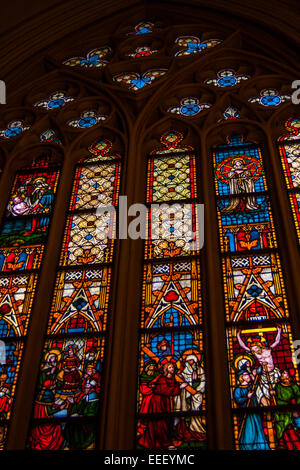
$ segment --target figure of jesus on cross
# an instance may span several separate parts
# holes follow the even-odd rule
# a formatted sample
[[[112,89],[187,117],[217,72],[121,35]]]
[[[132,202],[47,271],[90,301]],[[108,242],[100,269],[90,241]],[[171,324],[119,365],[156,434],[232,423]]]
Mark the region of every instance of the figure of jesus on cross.
[[[281,327],[277,327],[277,334],[274,342],[269,347],[266,340],[263,336],[262,330],[259,331],[259,335],[251,337],[247,340],[248,346],[242,339],[240,330],[237,331],[237,339],[241,348],[248,352],[253,354],[261,366],[253,371],[253,375],[260,374],[257,384],[256,391],[255,391],[258,404],[262,406],[270,406],[274,402],[275,386],[279,381],[281,376],[279,368],[275,367],[272,355],[272,350],[278,346],[281,340],[281,334],[282,330]],[[243,333],[250,332],[254,332],[248,329],[247,331],[243,331]]]

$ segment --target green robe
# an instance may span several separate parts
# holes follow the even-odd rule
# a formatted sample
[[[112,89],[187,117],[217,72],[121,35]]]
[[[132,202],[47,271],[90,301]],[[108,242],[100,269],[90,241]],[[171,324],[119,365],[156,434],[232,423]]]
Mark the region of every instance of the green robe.
[[[95,422],[79,422],[70,420],[66,425],[64,431],[64,435],[69,445],[70,449],[76,449],[78,450],[85,449],[90,446],[94,442],[95,438]],[[80,400],[80,401],[74,404],[72,408],[72,414],[79,414],[80,416],[95,417],[97,414],[99,402],[98,400],[88,402],[84,400]]]
[[[293,398],[298,406],[300,403],[300,388],[297,384],[284,385],[281,383],[276,384],[276,400],[278,405],[290,405]],[[292,411],[286,411],[282,412],[274,412],[274,420],[276,432],[278,440],[281,439],[286,429],[290,426],[296,429],[293,422],[293,418]]]

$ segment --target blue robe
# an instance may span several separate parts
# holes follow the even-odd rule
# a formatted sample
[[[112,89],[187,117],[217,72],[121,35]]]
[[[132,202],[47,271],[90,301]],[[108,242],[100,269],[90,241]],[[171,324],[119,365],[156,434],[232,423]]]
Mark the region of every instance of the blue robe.
[[[240,438],[239,445],[241,450],[270,450],[268,443],[265,436],[260,415],[253,413],[247,413],[244,423],[242,432]],[[248,398],[248,394],[251,389],[251,385],[247,387],[239,387],[235,389],[234,394],[234,398],[236,402],[239,406],[244,408],[247,406]],[[254,394],[250,401],[250,406],[257,406],[257,402]]]

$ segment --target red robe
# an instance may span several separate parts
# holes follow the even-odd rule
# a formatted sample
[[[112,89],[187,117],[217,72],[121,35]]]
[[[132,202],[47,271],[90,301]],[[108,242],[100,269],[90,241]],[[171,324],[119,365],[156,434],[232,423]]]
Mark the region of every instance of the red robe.
[[[35,425],[32,430],[30,438],[31,448],[38,450],[57,450],[61,449],[64,442],[64,438],[62,434],[61,424],[51,423]],[[36,403],[34,409],[34,418],[49,418],[46,410],[47,406]]]
[[[80,373],[78,369],[80,365],[79,359],[75,356],[71,357],[67,356],[64,360],[62,366],[64,370],[63,377],[63,383],[62,392],[69,393],[77,393],[80,389],[80,383],[81,377]]]
[[[4,396],[0,398],[0,416],[3,417],[2,415],[9,412],[11,408],[10,397],[6,395],[4,395]]]
[[[153,393],[153,388],[148,385],[148,383],[144,382],[140,384],[140,391],[142,394],[143,395],[143,399],[141,404],[140,413],[147,413],[149,408],[149,406]]]
[[[160,374],[151,384],[155,384],[151,395],[147,396],[143,401],[141,409],[141,413],[167,413],[172,411],[170,396],[172,397],[180,394],[180,387],[176,382],[174,377],[168,378]],[[140,445],[147,448],[162,448],[172,445],[170,426],[169,427],[168,418],[160,417],[162,418],[149,419],[147,429],[144,434],[140,437],[139,442]]]

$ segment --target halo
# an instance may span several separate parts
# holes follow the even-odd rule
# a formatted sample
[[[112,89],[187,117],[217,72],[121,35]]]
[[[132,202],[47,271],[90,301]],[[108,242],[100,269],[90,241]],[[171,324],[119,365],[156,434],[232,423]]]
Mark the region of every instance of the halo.
[[[57,356],[58,360],[58,362],[60,361],[62,353],[61,352],[59,349],[52,349],[46,353],[45,356],[45,360],[46,362],[50,354],[53,354]]]
[[[244,164],[246,161],[246,159],[245,158],[241,156],[242,157],[236,157],[232,159],[232,163],[236,162],[237,161],[243,161]]]
[[[177,365],[177,361],[176,360],[172,355],[167,355],[169,356],[164,356],[159,362],[160,366],[164,366],[167,362],[174,364],[172,365]]]
[[[36,181],[40,180],[46,183],[47,183],[47,180],[45,176],[41,175],[37,176],[32,179],[32,182],[36,182]]]
[[[300,121],[299,119],[294,117],[295,118],[291,118],[286,122],[285,127],[290,130],[292,130],[295,135],[297,135],[299,133]]]
[[[239,366],[238,365],[239,362],[244,359],[250,362],[250,367],[254,365],[255,364],[255,360],[250,354],[244,353],[246,354],[240,354],[236,356],[232,362],[232,366],[236,372],[240,370]]]
[[[233,163],[238,160],[243,162],[247,165],[247,169],[251,171],[251,176],[253,181],[257,181],[260,177],[262,173],[262,167],[261,163],[259,159],[249,155],[233,155],[222,160],[218,163],[215,168],[215,172],[217,180],[218,180],[224,184],[229,184],[228,172],[232,170]],[[255,171],[252,170],[255,169]]]
[[[182,356],[182,360],[185,361],[187,356],[191,355],[195,355],[200,363],[201,363],[202,355],[198,350],[194,349],[190,349],[185,351],[184,352]]]

